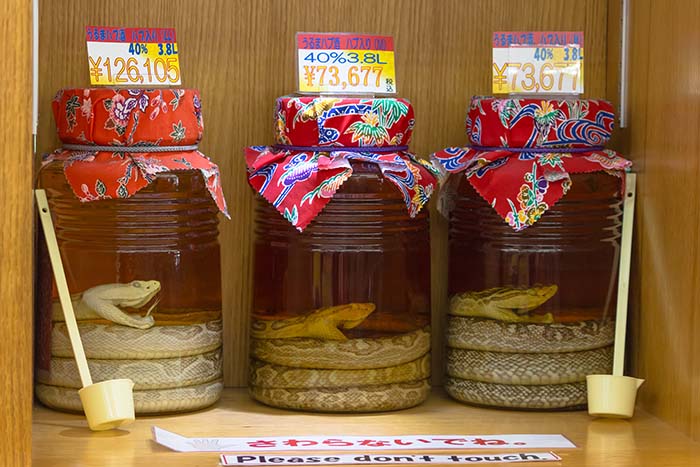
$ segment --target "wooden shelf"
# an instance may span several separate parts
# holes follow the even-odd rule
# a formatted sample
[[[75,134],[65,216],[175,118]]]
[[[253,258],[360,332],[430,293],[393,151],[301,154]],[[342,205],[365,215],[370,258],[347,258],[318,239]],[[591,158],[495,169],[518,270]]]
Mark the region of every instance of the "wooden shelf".
[[[700,466],[700,444],[639,409],[632,421],[591,419],[585,411],[569,412],[520,412],[469,407],[450,400],[440,389],[436,389],[430,399],[419,407],[395,413],[345,415],[311,414],[273,409],[252,401],[244,389],[227,389],[221,401],[210,409],[190,414],[140,418],[132,425],[122,430],[97,433],[89,431],[83,416],[59,413],[36,405],[33,412],[33,466],[151,466],[155,465],[180,466],[218,466],[218,453],[175,453],[152,441],[151,426],[155,425],[185,436],[276,436],[308,434],[386,435],[391,434],[464,434],[545,433],[563,434],[577,445],[577,449],[561,449],[554,451],[563,458],[563,462],[544,465],[587,466]]]

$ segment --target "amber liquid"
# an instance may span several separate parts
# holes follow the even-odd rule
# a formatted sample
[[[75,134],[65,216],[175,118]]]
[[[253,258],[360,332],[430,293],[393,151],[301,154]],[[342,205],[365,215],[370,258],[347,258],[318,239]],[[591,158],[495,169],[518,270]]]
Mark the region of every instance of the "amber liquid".
[[[343,330],[347,337],[378,337],[411,332],[430,324],[430,252],[428,215],[426,209],[411,220],[408,214],[402,195],[393,183],[384,178],[376,165],[367,163],[353,163],[354,172],[303,233],[298,233],[266,200],[260,199],[257,206],[254,291],[254,319],[284,319],[306,314],[318,308],[351,303],[374,303],[377,309],[355,328]]]
[[[617,177],[600,172],[572,175],[572,186],[568,193],[546,212],[536,224],[520,232],[515,232],[475,191],[463,175],[458,185],[455,207],[451,214],[450,230],[449,295],[498,287],[528,288],[538,285],[558,285],[558,292],[532,314],[552,313],[555,322],[614,319],[621,229],[622,201],[621,180]]]
[[[205,181],[199,171],[166,172],[157,175],[154,182],[128,199],[101,200],[87,203],[78,201],[65,179],[62,162],[54,162],[43,168],[40,175],[40,186],[46,190],[70,292],[75,295],[97,285],[130,282],[134,280],[158,280],[161,286],[153,316],[157,326],[199,323],[220,319],[221,313],[220,257],[218,239],[218,211],[206,188]],[[50,356],[51,308],[56,306],[57,295],[54,287],[50,295],[44,290],[52,285],[50,264],[40,253],[39,264],[40,303],[37,319],[39,368],[46,368]],[[128,312],[145,314],[151,302],[139,310],[123,310]],[[110,324],[107,320],[95,320],[99,323]]]
[[[220,311],[221,303],[217,209],[208,192],[201,174],[197,171],[170,172],[157,175],[153,183],[126,200],[105,200],[82,204],[75,196],[66,182],[61,163],[53,163],[41,172],[41,185],[47,192],[70,291],[75,293],[100,284],[129,282],[133,280],[157,280],[161,282],[161,298],[157,312],[167,314],[199,310]]]

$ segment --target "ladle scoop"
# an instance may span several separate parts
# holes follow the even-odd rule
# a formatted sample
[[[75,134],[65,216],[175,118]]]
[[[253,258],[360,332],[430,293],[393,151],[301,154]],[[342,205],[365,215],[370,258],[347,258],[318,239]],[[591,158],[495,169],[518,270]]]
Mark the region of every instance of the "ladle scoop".
[[[51,263],[65,321],[81,381],[82,387],[79,391],[81,401],[90,429],[94,431],[100,431],[107,430],[131,423],[135,420],[133,397],[133,382],[129,379],[116,379],[93,383],[80,336],[61,258],[54,228],[46,195],[44,189],[36,189],[35,195],[45,238],[47,243]]]
[[[638,389],[645,380],[624,375],[624,357],[625,350],[629,283],[632,235],[634,218],[636,174],[627,172],[626,175],[625,192],[618,278],[618,288],[612,375],[587,375],[588,410],[589,414],[596,417],[617,418],[629,418],[633,417]]]

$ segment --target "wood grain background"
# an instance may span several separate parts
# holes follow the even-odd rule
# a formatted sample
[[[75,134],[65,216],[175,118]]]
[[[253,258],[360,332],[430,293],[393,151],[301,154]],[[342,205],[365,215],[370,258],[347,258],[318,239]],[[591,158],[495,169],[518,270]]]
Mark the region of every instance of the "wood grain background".
[[[0,44],[4,44],[0,57],[0,157],[2,168],[0,175],[0,302],[2,306],[0,313],[0,367],[2,374],[0,382],[0,465],[11,467],[23,467],[31,464],[32,353],[32,251],[33,245],[32,224],[33,220],[31,183],[32,169],[31,83],[31,2],[20,0],[8,0],[0,4]]]
[[[700,173],[700,71],[700,30],[700,2],[689,0],[666,2],[636,0],[632,6],[630,104],[630,128],[622,133],[620,144],[627,149],[639,174],[635,255],[632,303],[632,371],[647,380],[640,392],[640,401],[647,410],[700,440],[700,295],[700,220],[700,185],[697,178]]]
[[[395,37],[398,88],[400,95],[413,101],[417,122],[412,149],[422,156],[445,146],[462,144],[467,140],[462,128],[470,95],[490,93],[490,36],[494,30],[584,30],[586,39],[586,95],[606,97],[606,64],[607,0],[469,0],[379,0],[248,0],[232,2],[223,0],[163,0],[141,1],[41,0],[41,67],[39,151],[49,151],[57,145],[50,108],[50,100],[58,88],[89,85],[84,32],[85,25],[175,27],[181,58],[183,85],[202,90],[205,128],[202,150],[220,164],[225,192],[234,220],[221,222],[221,231],[225,332],[225,379],[227,386],[245,386],[247,361],[247,330],[251,288],[252,194],[246,183],[242,147],[253,144],[265,144],[272,141],[272,111],[275,97],[295,91],[294,34],[298,31],[341,31],[389,34]],[[434,216],[433,221],[433,306],[436,319],[445,299],[445,221]],[[440,365],[434,367],[439,382]],[[435,346],[438,361],[441,345]],[[439,336],[439,319],[434,333]]]

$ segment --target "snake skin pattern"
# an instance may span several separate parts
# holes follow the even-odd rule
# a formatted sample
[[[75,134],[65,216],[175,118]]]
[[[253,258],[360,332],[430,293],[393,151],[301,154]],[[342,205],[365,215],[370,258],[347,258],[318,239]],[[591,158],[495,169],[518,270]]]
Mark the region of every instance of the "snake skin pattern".
[[[414,360],[430,351],[430,329],[426,328],[420,330],[391,337],[383,337],[371,339],[349,339],[345,341],[335,341],[305,338],[281,339],[251,339],[251,355],[256,359],[277,365],[300,368],[321,369],[367,369],[394,366]]]
[[[395,410],[414,406],[426,399],[429,391],[427,380],[430,375],[430,328],[390,337],[349,339],[344,341],[315,339],[311,338],[251,339],[251,353],[250,390],[252,397],[268,405],[292,409],[329,412],[361,412]]]
[[[585,381],[586,375],[593,374],[604,374],[612,372],[612,346],[599,349],[578,352],[546,353],[510,353],[478,351],[447,348],[447,375],[457,378],[483,382],[516,385],[552,385]]]
[[[446,332],[447,345],[446,362],[447,376],[445,386],[448,393],[455,399],[472,404],[525,409],[567,409],[578,408],[586,403],[586,376],[590,374],[606,374],[612,371],[612,346],[614,339],[614,322],[593,320],[570,323],[551,322],[553,316],[529,314],[554,294],[533,293],[542,290],[556,291],[556,286],[545,287],[539,286],[528,289],[501,287],[455,295],[451,301]]]
[[[185,386],[199,385],[222,377],[222,360],[221,349],[209,353],[187,357],[166,359],[112,360],[89,359],[88,364],[93,380],[97,382],[114,379],[131,379],[134,383],[134,390],[163,389]],[[76,363],[73,358],[64,358],[52,357],[50,370],[37,372],[37,381],[46,385],[59,386],[78,389],[82,387]]]
[[[447,345],[454,348],[503,352],[520,352],[537,353],[570,352],[595,349],[611,345],[614,341],[614,321],[584,321],[573,323],[536,324],[532,323],[511,323],[490,319],[453,316],[448,316],[447,331]]]
[[[253,398],[267,405],[289,409],[328,412],[371,412],[400,410],[418,405],[426,399],[430,392],[429,380],[425,379],[413,382],[384,385],[338,388],[296,389],[270,388],[262,388],[255,386],[250,386],[250,393]]]
[[[137,414],[142,414],[191,411],[207,407],[215,403],[219,398],[223,390],[223,381],[219,379],[214,381],[200,385],[167,389],[134,391],[134,409]],[[52,408],[76,412],[82,412],[82,406],[77,389],[37,384],[35,389],[38,399],[44,404]]]
[[[221,319],[205,323],[167,326],[157,326],[147,329],[139,329],[113,324],[108,325],[85,322],[79,322],[81,337],[94,382],[112,379],[127,378],[134,382],[135,413],[177,412],[203,408],[214,403],[222,392],[222,324]],[[52,355],[49,371],[37,371],[37,396],[41,402],[51,407],[64,410],[79,411],[81,407],[77,391],[81,384],[64,322],[54,322],[51,340]]]
[[[314,370],[273,365],[258,361],[251,362],[250,375],[250,381],[251,385],[262,388],[304,389],[323,388],[339,388],[350,387],[358,384],[367,385],[375,385],[401,383],[427,379],[430,375],[430,352],[416,360],[390,367],[358,370],[342,370],[338,369],[326,370]]]
[[[542,409],[579,408],[586,404],[587,399],[586,388],[586,382],[543,385],[508,385],[466,380],[450,377],[446,377],[445,388],[449,395],[455,399],[469,404],[524,409]]]
[[[83,345],[87,358],[104,359],[144,359],[144,355],[154,359],[171,358],[202,354],[213,351],[222,345],[222,320],[215,320],[206,323],[168,326],[158,326],[145,330],[116,325],[109,325],[80,322],[79,328]],[[58,322],[53,325],[51,344],[51,354],[56,357],[73,358],[72,349],[65,324]]]

